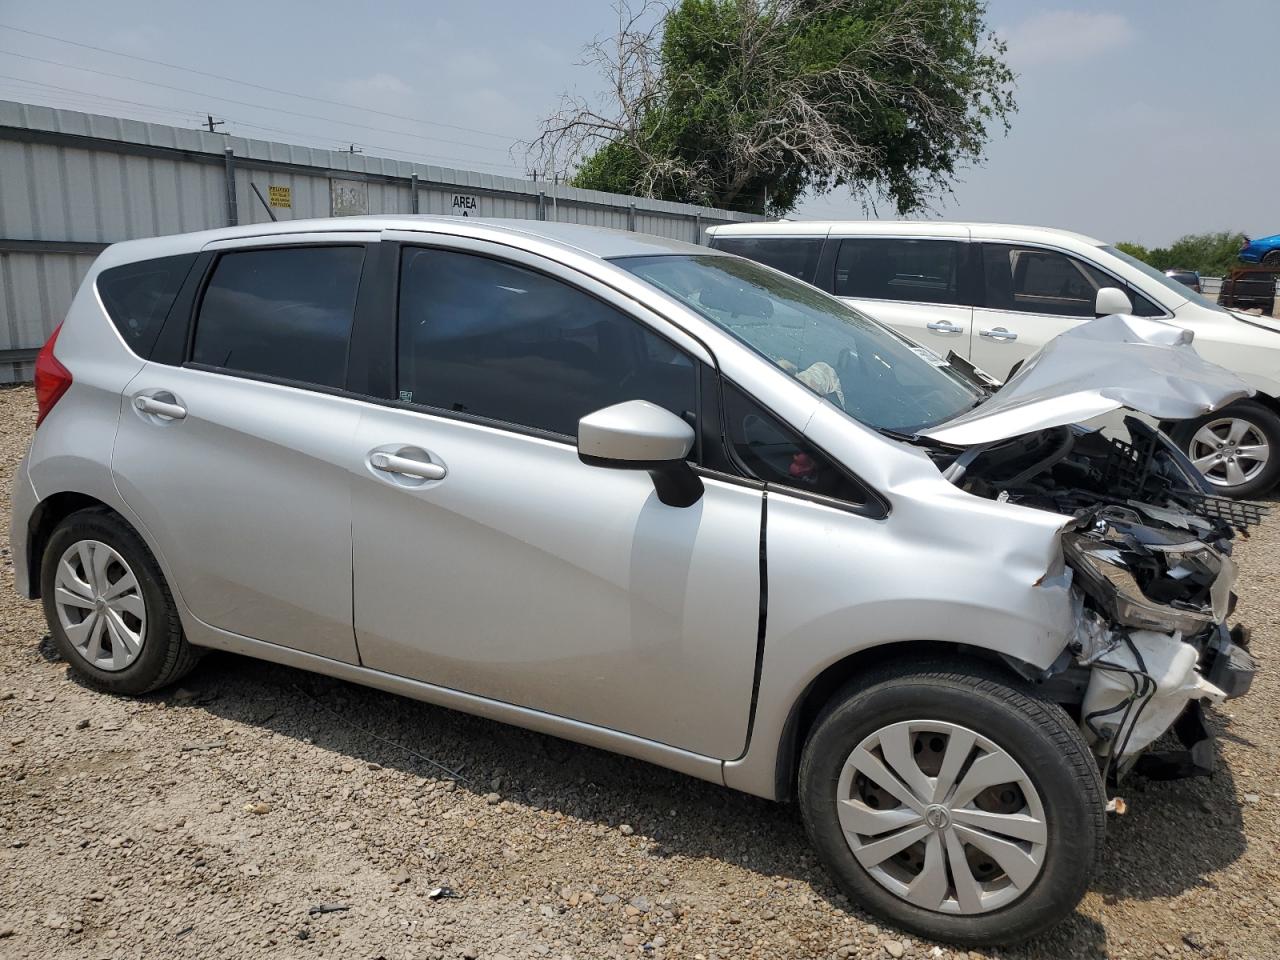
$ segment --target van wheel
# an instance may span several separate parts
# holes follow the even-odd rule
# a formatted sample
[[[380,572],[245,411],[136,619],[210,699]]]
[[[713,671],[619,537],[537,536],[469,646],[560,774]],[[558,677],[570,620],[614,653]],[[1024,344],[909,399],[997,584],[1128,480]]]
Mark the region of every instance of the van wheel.
[[[135,531],[115,514],[101,507],[74,512],[56,527],[44,549],[41,570],[41,595],[50,632],[60,652],[79,676],[94,688],[117,694],[141,695],[172,683],[191,670],[199,656],[186,641],[172,596],[152,555]]]
[[[934,665],[888,669],[845,687],[822,711],[803,749],[799,775],[799,801],[807,831],[827,869],[846,894],[888,922],[925,937],[966,945],[1008,944],[1042,932],[1069,915],[1082,896],[1101,857],[1105,825],[1105,790],[1095,761],[1073,722],[1059,706],[1039,698],[1026,686],[978,666]]]
[[[1197,419],[1177,424],[1172,436],[1219,495],[1242,499],[1259,496],[1268,492],[1280,478],[1280,416],[1264,404],[1248,399],[1234,402],[1220,410]]]

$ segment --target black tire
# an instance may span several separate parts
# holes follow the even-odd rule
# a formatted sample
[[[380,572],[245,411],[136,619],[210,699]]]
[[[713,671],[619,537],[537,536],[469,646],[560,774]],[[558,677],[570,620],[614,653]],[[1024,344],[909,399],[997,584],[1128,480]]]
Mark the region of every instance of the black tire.
[[[1265,265],[1280,266],[1280,250],[1273,250],[1265,254],[1262,258],[1260,262]]]
[[[1205,424],[1227,416],[1249,421],[1265,438],[1271,449],[1271,455],[1261,471],[1254,478],[1235,486],[1210,485],[1217,495],[1238,499],[1251,499],[1267,494],[1280,480],[1280,415],[1263,403],[1252,399],[1243,399],[1235,402],[1220,410],[1194,420],[1181,422],[1174,427],[1171,437],[1183,451],[1189,453],[1193,436]]]
[[[799,775],[799,799],[803,819],[815,849],[836,882],[849,897],[893,925],[928,938],[969,946],[1007,945],[1042,932],[1069,915],[1083,895],[1103,853],[1106,794],[1096,762],[1074,723],[1060,706],[1039,697],[1027,685],[976,663],[940,663],[885,668],[845,687],[822,711],[803,749]],[[1005,906],[980,914],[945,913],[914,905],[882,886],[856,859],[843,832],[837,812],[837,785],[847,757],[865,738],[889,725],[908,720],[939,721],[961,725],[993,742],[1017,762],[1040,795],[1046,826],[1044,861],[1039,873],[1020,897]]]
[[[102,691],[126,695],[142,695],[171,684],[189,672],[199,659],[199,654],[186,640],[171,593],[151,552],[135,531],[116,514],[105,508],[90,508],[71,514],[56,527],[45,546],[41,564],[41,596],[50,633],[62,656],[87,684]],[[127,562],[138,582],[146,613],[146,623],[141,647],[134,661],[122,669],[113,671],[98,668],[77,650],[66,634],[54,605],[56,569],[60,559],[69,547],[81,540],[95,540],[110,546]]]

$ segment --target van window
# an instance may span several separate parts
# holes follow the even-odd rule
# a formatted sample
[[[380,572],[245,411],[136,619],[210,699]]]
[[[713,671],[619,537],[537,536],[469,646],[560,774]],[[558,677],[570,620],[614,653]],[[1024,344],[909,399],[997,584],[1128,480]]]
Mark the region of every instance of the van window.
[[[575,438],[580,418],[601,408],[632,399],[646,399],[692,421],[696,404],[696,367],[692,358],[632,318],[584,292],[545,275],[505,262],[477,255],[435,249],[409,248],[402,252],[398,342],[398,392],[401,400]]]
[[[197,255],[187,254],[142,261],[104,270],[97,278],[97,288],[108,316],[130,349],[140,357],[149,358],[164,321]]]
[[[837,296],[900,301],[946,304],[958,304],[961,242],[948,240],[893,238],[853,238],[841,240],[836,262],[834,291]]]
[[[809,283],[814,283],[823,242],[821,238],[774,237],[768,238],[714,237],[710,245],[714,249],[744,257],[766,265]]]
[[[984,306],[993,309],[1087,318],[1094,318],[1097,289],[1104,287],[1119,287],[1128,295],[1138,316],[1165,316],[1165,311],[1131,288],[1083,260],[1057,251],[1042,248],[992,243],[983,244],[983,264],[985,283]]]

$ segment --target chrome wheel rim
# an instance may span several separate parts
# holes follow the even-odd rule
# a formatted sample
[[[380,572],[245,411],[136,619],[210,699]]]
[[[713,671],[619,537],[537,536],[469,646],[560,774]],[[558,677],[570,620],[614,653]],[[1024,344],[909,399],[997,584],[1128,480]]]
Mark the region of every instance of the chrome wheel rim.
[[[71,545],[62,555],[56,568],[54,605],[62,628],[75,651],[88,663],[99,669],[113,672],[125,669],[136,660],[142,649],[146,631],[146,607],[137,578],[122,556],[107,544],[94,540],[82,540]]]
[[[1224,417],[1209,422],[1200,427],[1192,437],[1188,452],[1193,463],[1206,479],[1217,486],[1232,487],[1249,482],[1259,475],[1265,467],[1270,457],[1269,443],[1260,429],[1250,421],[1231,417]]]
[[[924,909],[951,914],[979,914],[1003,907],[1025,895],[1043,868],[1047,841],[1046,819],[1039,793],[1019,764],[994,742],[960,725],[925,719],[887,725],[864,739],[847,757],[837,784],[837,809],[842,830],[855,858],[877,883],[905,901]]]

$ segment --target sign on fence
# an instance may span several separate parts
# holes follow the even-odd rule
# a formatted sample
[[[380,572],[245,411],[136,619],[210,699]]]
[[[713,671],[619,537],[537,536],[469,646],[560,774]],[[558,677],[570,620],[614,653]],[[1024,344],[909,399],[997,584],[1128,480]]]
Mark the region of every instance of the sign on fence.
[[[366,215],[369,211],[368,185],[362,181],[331,179],[331,215],[336,217]]]
[[[270,206],[278,208],[291,208],[291,186],[268,185],[268,197]]]
[[[455,215],[464,216],[479,215],[479,210],[478,197],[475,195],[453,193],[450,212]]]

